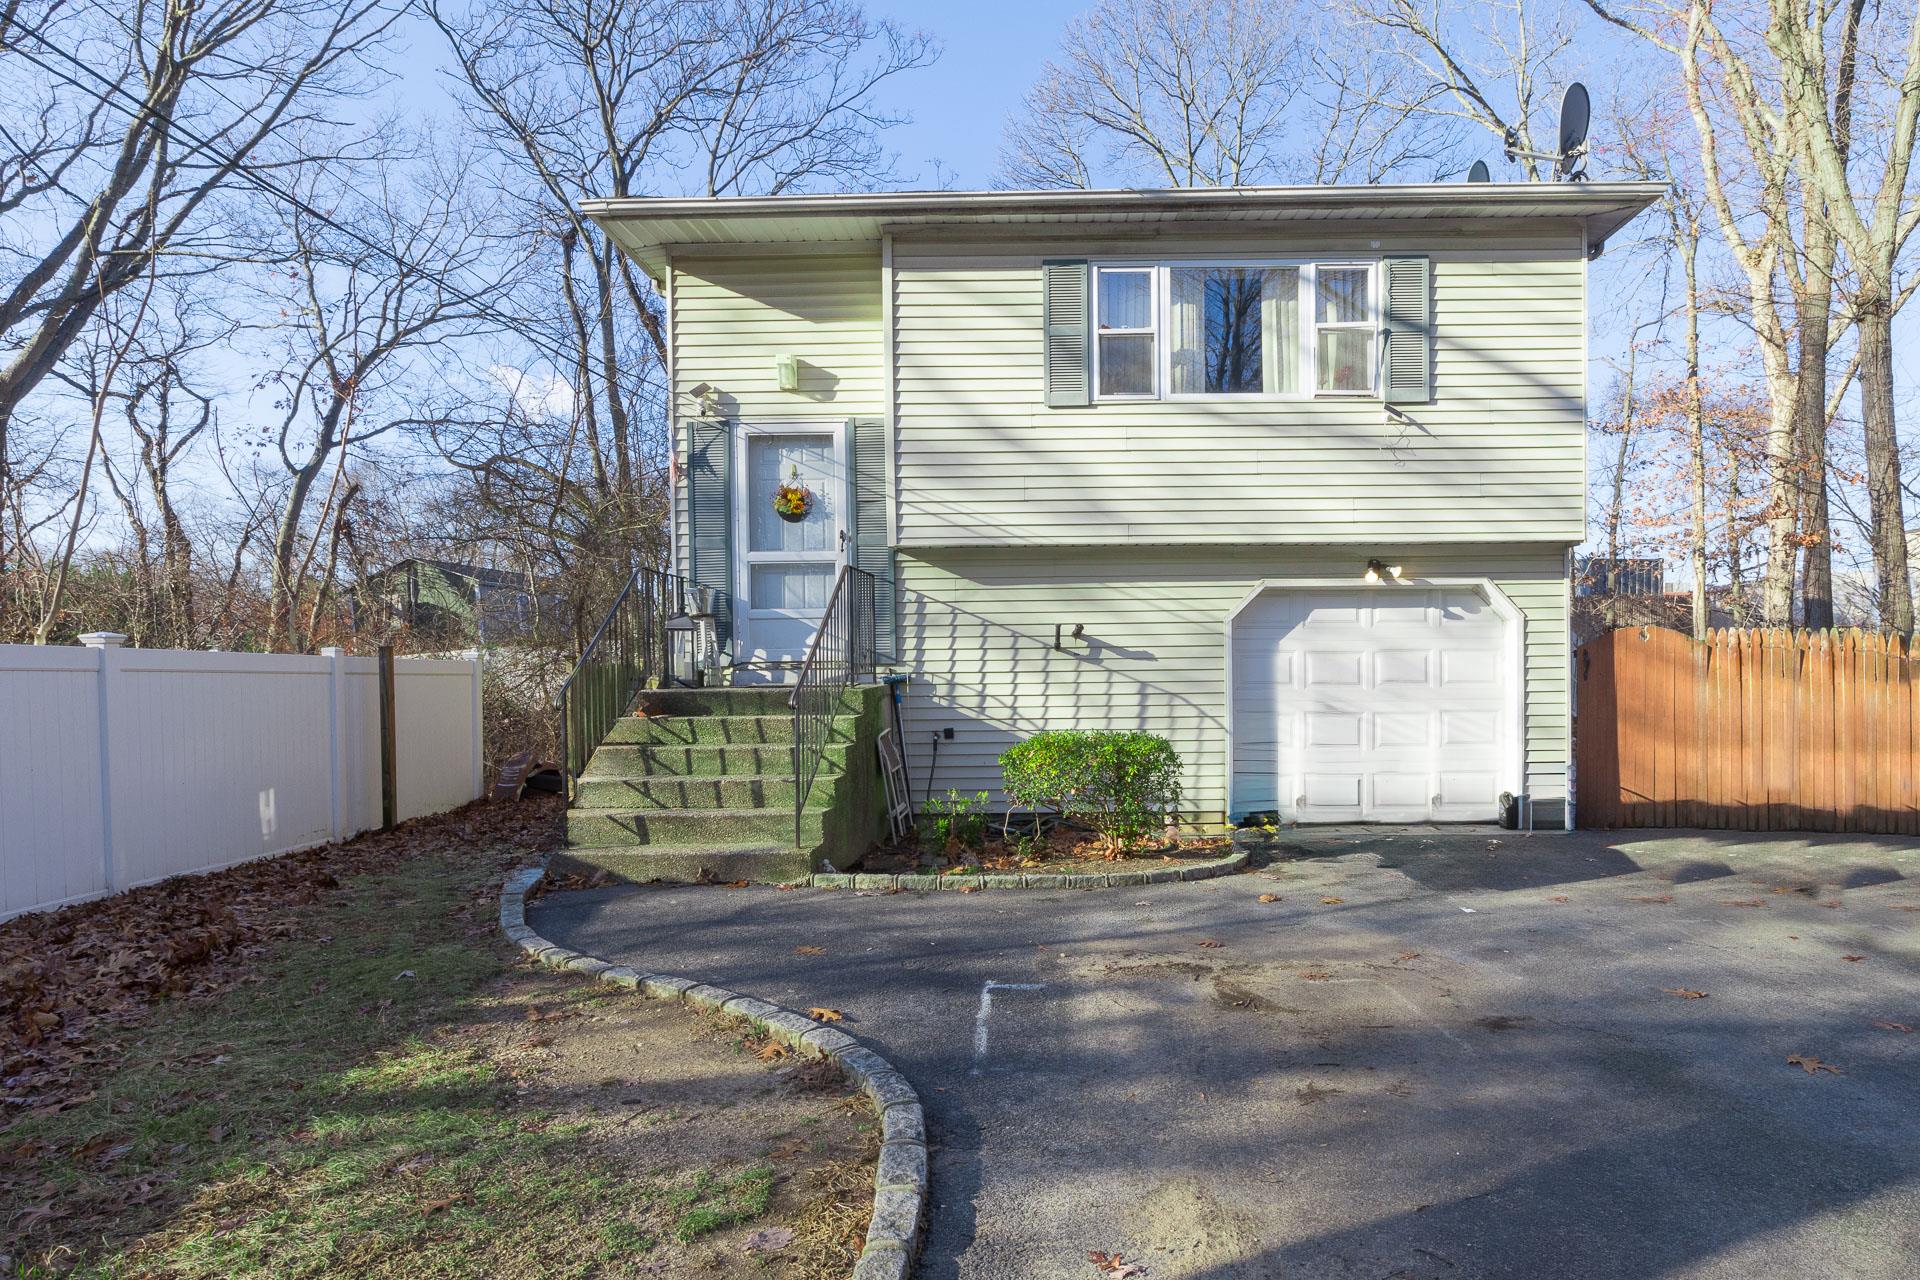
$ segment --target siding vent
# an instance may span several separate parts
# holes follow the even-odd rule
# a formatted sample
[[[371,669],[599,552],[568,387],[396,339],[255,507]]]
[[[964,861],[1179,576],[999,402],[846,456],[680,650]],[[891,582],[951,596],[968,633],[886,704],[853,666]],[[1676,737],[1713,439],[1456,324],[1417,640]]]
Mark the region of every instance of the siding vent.
[[[689,569],[694,582],[715,589],[715,630],[720,648],[730,647],[733,600],[733,571],[730,467],[732,439],[731,424],[726,420],[690,420],[687,479],[690,537]]]
[[[1432,400],[1431,265],[1427,257],[1394,257],[1385,259],[1386,285],[1385,327],[1386,338],[1384,399],[1389,403],[1424,403]]]
[[[1051,407],[1076,407],[1090,404],[1089,320],[1090,316],[1090,268],[1086,260],[1051,260],[1042,262],[1045,342],[1045,403]]]

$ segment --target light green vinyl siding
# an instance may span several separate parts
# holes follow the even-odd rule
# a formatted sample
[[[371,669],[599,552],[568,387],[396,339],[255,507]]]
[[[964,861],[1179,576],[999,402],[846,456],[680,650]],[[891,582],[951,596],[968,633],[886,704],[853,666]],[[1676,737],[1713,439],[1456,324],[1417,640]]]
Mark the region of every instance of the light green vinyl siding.
[[[1262,578],[1359,578],[1366,557],[1362,549],[1314,547],[1087,549],[1065,556],[1050,550],[950,549],[909,552],[900,556],[901,665],[913,674],[902,705],[915,802],[925,801],[931,736],[951,726],[956,737],[939,745],[932,790],[989,791],[999,804],[997,756],[1020,737],[1045,729],[1143,729],[1168,736],[1183,757],[1188,812],[1210,820],[1223,815],[1227,801],[1227,618]],[[1433,545],[1405,547],[1397,554],[1412,578],[1491,578],[1525,615],[1525,767],[1529,793],[1550,812],[1565,795],[1570,725],[1564,552],[1558,547]],[[1084,623],[1087,640],[1052,649],[1056,623],[1067,632]]]
[[[670,336],[676,449],[685,475],[685,420],[700,413],[691,389],[705,382],[718,394],[717,416],[731,420],[783,421],[818,418],[838,423],[854,417],[883,415],[886,409],[881,260],[878,245],[869,251],[770,255],[746,253],[722,257],[674,257],[671,266]],[[778,386],[775,360],[786,353],[799,361],[799,390],[785,393]],[[683,569],[687,544],[684,492],[676,510]]]
[[[1107,402],[1069,410],[1044,407],[1041,260],[1062,253],[1064,244],[896,239],[893,245],[899,529],[902,546],[1242,542],[1580,540],[1584,533],[1585,265],[1576,230],[1534,227],[1526,233],[1400,228],[1287,235],[1252,240],[1184,236],[1072,246],[1091,257],[1162,259],[1243,255],[1379,256],[1422,252],[1433,260],[1434,401],[1391,413],[1377,400]]]

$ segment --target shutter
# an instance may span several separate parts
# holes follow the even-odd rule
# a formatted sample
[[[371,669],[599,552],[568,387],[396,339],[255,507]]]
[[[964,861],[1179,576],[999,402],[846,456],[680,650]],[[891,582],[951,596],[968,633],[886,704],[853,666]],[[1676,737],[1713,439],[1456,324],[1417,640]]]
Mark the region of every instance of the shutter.
[[[1384,400],[1389,403],[1424,403],[1432,400],[1431,277],[1430,259],[1423,257],[1394,257],[1386,259],[1385,317],[1386,339]]]
[[[1090,403],[1091,363],[1089,349],[1090,295],[1090,269],[1086,260],[1051,260],[1042,262],[1045,383],[1045,403],[1051,407],[1082,407]]]
[[[875,646],[879,655],[886,659],[896,656],[896,600],[894,558],[888,515],[889,438],[884,419],[859,417],[848,422],[853,502],[853,538],[851,564],[873,575],[875,582]]]
[[[687,477],[690,539],[689,572],[693,583],[715,589],[715,626],[719,647],[730,649],[733,608],[733,565],[731,491],[732,431],[728,420],[690,420]]]

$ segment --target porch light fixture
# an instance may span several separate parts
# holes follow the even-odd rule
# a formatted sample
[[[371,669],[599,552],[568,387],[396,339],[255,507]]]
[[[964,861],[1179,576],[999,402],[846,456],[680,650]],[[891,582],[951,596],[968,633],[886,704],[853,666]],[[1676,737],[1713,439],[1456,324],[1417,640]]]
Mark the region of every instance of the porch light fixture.
[[[667,640],[668,679],[674,684],[682,686],[697,686],[700,681],[699,630],[693,618],[684,613],[668,619],[665,625]]]
[[[1386,579],[1397,583],[1403,580],[1402,565],[1389,565],[1374,557],[1367,562],[1364,573],[1364,580],[1370,584],[1377,584]]]
[[[783,392],[795,392],[799,390],[799,370],[797,357],[790,353],[776,355],[775,362],[775,372],[778,389]]]

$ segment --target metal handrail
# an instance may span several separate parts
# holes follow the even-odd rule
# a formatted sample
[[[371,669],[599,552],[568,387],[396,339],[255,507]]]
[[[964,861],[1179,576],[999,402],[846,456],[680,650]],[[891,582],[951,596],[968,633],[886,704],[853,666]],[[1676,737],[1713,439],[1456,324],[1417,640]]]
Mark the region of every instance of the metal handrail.
[[[633,571],[554,699],[559,712],[562,757],[569,802],[576,795],[575,782],[583,774],[591,755],[647,682],[668,672],[671,656],[666,621],[687,611],[688,583],[681,577],[658,568],[642,566]]]
[[[835,712],[845,689],[872,681],[876,673],[875,642],[875,580],[872,574],[848,564],[841,569],[820,624],[807,651],[789,702],[793,715],[794,766],[796,787],[795,845],[801,848],[805,807],[821,770]]]

